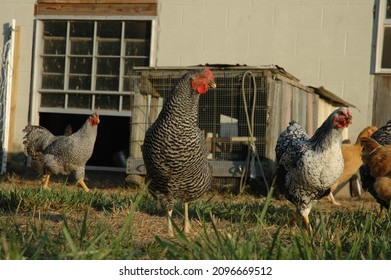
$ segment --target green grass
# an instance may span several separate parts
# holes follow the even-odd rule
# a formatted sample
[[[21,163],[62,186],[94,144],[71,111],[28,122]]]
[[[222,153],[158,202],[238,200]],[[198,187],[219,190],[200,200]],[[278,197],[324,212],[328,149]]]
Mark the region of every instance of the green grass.
[[[179,203],[174,216],[175,238],[170,238],[165,234],[166,226],[165,212],[149,197],[145,187],[139,191],[121,189],[109,191],[102,189],[87,193],[70,186],[53,187],[51,191],[43,190],[35,186],[18,185],[0,186],[0,259],[96,259],[228,259],[355,259],[391,259],[391,246],[389,241],[391,236],[389,213],[384,217],[379,217],[372,202],[370,207],[358,202],[356,207],[344,208],[334,207],[332,211],[327,211],[320,206],[314,207],[310,217],[314,233],[309,233],[300,225],[286,225],[293,210],[289,203],[268,198],[260,199],[244,195],[230,195],[220,198],[210,195],[203,199],[190,204],[190,216],[193,227],[193,234],[185,237],[180,230],[182,208]]]

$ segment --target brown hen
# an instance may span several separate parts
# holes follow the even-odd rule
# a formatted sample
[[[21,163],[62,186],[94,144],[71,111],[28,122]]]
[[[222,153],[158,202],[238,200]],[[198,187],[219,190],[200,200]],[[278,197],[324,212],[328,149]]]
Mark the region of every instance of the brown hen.
[[[361,156],[364,163],[369,166],[371,175],[375,177],[374,189],[376,193],[378,198],[384,201],[385,205],[389,207],[391,198],[391,145],[381,145],[374,139],[365,137],[361,139],[363,147]]]
[[[336,201],[334,197],[332,192],[339,186],[347,182],[353,175],[357,173],[359,169],[362,164],[361,155],[362,146],[361,143],[361,139],[364,137],[370,137],[378,128],[374,126],[368,126],[360,132],[354,144],[342,144],[341,149],[344,161],[344,168],[343,172],[341,176],[331,187],[331,191],[328,197],[334,205],[340,205],[340,203]]]

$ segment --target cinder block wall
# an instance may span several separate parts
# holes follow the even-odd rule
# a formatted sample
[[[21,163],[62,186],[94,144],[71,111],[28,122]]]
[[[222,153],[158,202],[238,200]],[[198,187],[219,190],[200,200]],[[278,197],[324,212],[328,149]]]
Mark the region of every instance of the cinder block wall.
[[[331,91],[357,106],[359,110],[353,110],[354,117],[353,124],[349,129],[349,137],[353,142],[361,130],[371,122],[372,115],[373,77],[370,71],[374,0],[159,0],[159,9],[157,66],[184,66],[205,63],[220,63],[258,65],[277,64],[301,80],[302,84],[314,86],[324,86]]]

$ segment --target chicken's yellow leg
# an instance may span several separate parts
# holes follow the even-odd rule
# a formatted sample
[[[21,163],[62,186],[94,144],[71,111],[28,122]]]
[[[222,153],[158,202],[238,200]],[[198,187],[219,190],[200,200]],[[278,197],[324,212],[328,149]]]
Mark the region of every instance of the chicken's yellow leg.
[[[306,226],[306,229],[309,230],[310,233],[312,233],[312,228],[309,222],[309,218],[307,213],[306,215],[303,215]]]
[[[328,198],[332,203],[334,205],[338,205],[336,206],[342,205],[340,203],[336,201],[334,197],[332,192],[330,192],[329,196],[328,194]]]
[[[87,193],[88,192],[90,191],[88,187],[86,185],[82,179],[78,179],[77,181]]]
[[[188,210],[188,203],[184,203],[184,233],[187,234],[190,232],[190,228],[191,228],[189,219]]]
[[[49,174],[45,174],[44,177],[44,181],[43,188],[45,189],[49,189],[48,185],[50,177],[50,176]]]
[[[174,236],[173,233],[172,217],[173,209],[169,209],[167,210],[168,216],[168,235],[172,237]]]

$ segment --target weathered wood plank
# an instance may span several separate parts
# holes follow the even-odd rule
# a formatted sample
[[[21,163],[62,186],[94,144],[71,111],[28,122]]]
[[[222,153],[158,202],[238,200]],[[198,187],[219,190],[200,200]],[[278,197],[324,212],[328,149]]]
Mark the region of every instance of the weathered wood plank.
[[[391,112],[390,108],[391,104],[391,76],[387,75],[375,75],[374,82],[373,112],[372,124],[380,127],[386,124],[391,118]]]
[[[157,4],[157,0],[94,0],[98,3],[113,3],[132,4],[143,4],[141,3],[148,4]]]
[[[40,4],[36,6],[36,15],[100,15],[107,16],[111,15],[132,16],[157,16],[157,4]]]
[[[96,0],[38,0],[37,3],[38,5],[43,4],[95,4],[96,2]]]
[[[15,124],[16,113],[17,99],[18,86],[20,69],[19,68],[20,55],[21,33],[21,27],[16,25],[14,34],[15,38],[14,42],[13,63],[12,75],[11,98],[10,114],[9,129],[8,155],[8,161],[11,161],[14,150],[14,146]]]
[[[40,4],[84,4],[88,3],[93,4],[138,4],[142,3],[147,4],[157,4],[157,0],[37,0],[37,3]]]

